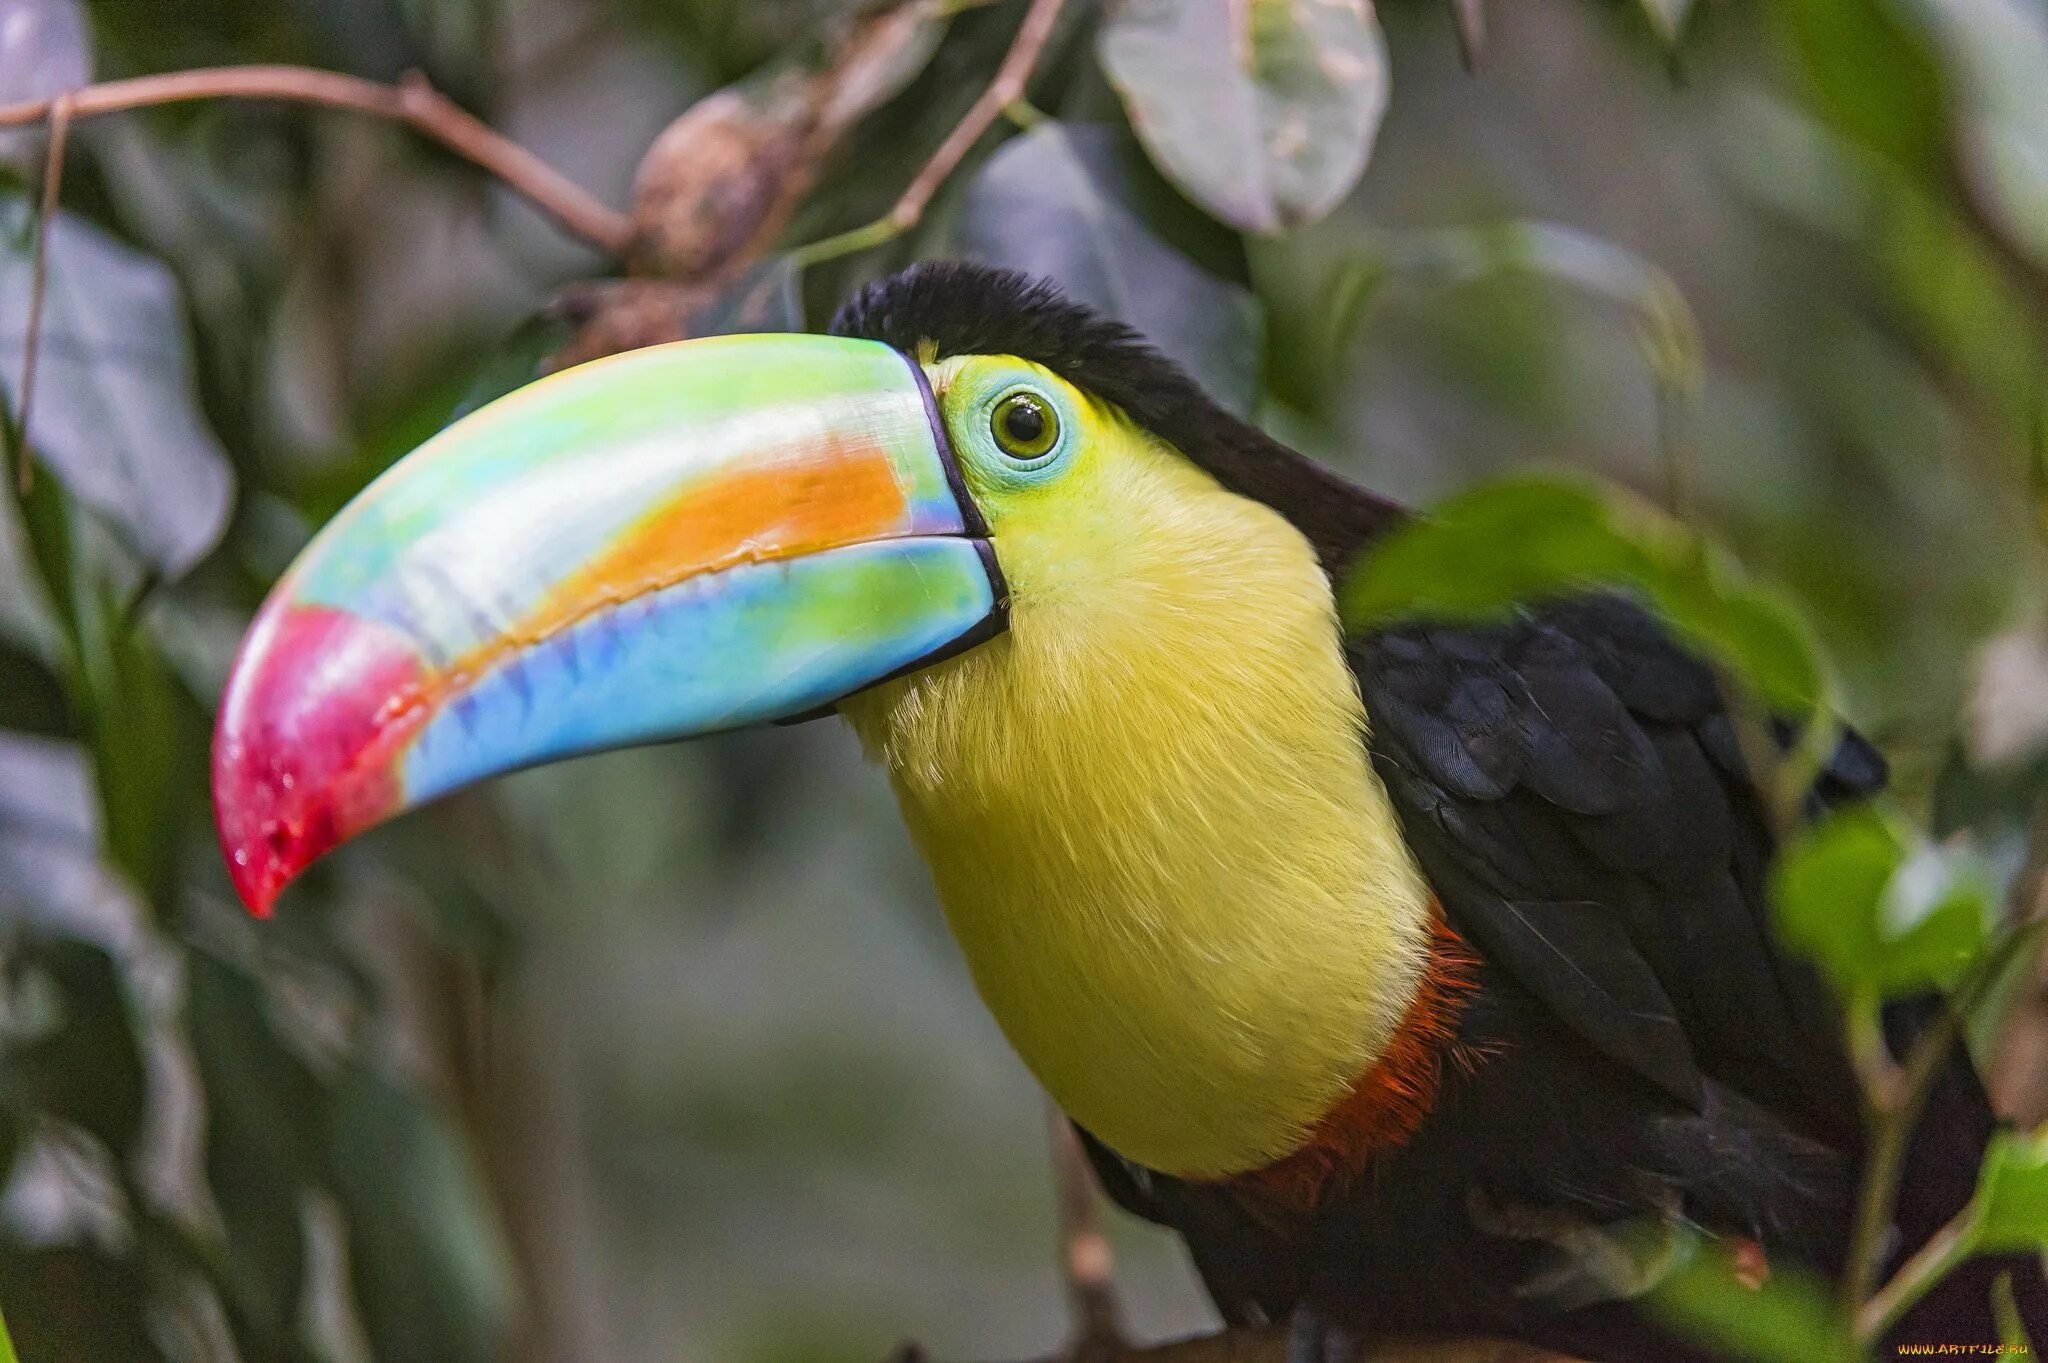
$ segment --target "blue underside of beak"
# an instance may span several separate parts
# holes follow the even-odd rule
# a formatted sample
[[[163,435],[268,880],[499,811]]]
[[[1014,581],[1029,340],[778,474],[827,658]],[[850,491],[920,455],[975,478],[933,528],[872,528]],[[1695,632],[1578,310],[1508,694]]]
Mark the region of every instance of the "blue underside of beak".
[[[976,542],[958,537],[925,537],[855,545],[797,559],[735,566],[604,610],[536,646],[511,653],[427,723],[404,761],[404,783],[412,800],[424,800],[495,773],[668,734],[694,735],[766,723],[810,712],[948,649],[973,643],[994,612],[993,588]]]

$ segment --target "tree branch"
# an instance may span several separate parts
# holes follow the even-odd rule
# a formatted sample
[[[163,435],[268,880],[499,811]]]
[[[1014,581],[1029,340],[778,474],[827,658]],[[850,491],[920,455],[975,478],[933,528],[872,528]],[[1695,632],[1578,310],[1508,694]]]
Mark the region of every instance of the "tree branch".
[[[1033,0],[991,82],[910,183],[888,213],[870,223],[802,247],[794,253],[797,263],[805,266],[885,243],[915,227],[940,187],[1004,111],[1024,98],[1029,81],[1049,42],[1065,0]]]
[[[86,86],[55,98],[0,106],[0,127],[30,125],[50,118],[54,124],[61,104],[75,118],[210,98],[270,99],[348,110],[403,123],[500,179],[568,231],[612,255],[621,256],[633,240],[631,219],[607,206],[533,154],[480,121],[414,74],[390,86],[335,72],[297,66],[253,65],[182,71]]]
[[[1121,1330],[1112,1283],[1113,1254],[1099,1223],[1097,1191],[1087,1156],[1071,1124],[1057,1106],[1048,1102],[1059,1217],[1061,1269],[1078,1334],[1069,1355],[1077,1363],[1112,1360],[1128,1351]]]
[[[1289,1331],[1284,1327],[1268,1327],[1256,1330],[1234,1331],[1148,1346],[1129,1346],[1099,1363],[1288,1363]],[[1488,1338],[1439,1339],[1387,1339],[1365,1347],[1350,1363],[1576,1363],[1573,1359],[1522,1342]],[[923,1353],[906,1348],[893,1363],[928,1363]],[[1065,1355],[1042,1363],[1070,1363]]]

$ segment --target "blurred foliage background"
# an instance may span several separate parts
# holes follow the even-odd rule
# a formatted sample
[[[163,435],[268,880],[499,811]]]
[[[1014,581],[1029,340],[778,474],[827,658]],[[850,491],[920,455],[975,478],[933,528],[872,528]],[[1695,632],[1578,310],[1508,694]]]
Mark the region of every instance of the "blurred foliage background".
[[[820,325],[854,283],[921,256],[970,255],[1042,272],[1145,329],[1235,406],[1368,484],[1420,504],[1506,472],[1561,465],[1619,479],[1707,531],[1800,604],[1834,661],[1843,707],[1893,758],[1908,809],[1977,826],[2012,871],[2048,725],[2040,518],[2048,251],[2048,5],[2039,0],[1394,0],[1068,0],[1020,100],[975,141],[910,228],[872,230],[989,84],[1026,15],[1022,1],[927,0],[859,9],[825,0],[0,0],[0,106],[118,77],[226,63],[303,63],[387,83],[414,72],[610,204],[636,206],[624,262],[557,226],[476,166],[391,123],[291,103],[217,100],[74,121],[52,221],[28,439],[39,460],[0,529],[0,1301],[27,1360],[872,1360],[906,1336],[947,1357],[1042,1354],[1063,1331],[1041,1099],[971,994],[883,784],[831,722],[584,760],[453,799],[343,852],[259,925],[243,919],[216,860],[204,794],[210,712],[240,632],[269,580],[345,497],[456,412],[561,360],[686,333]],[[16,464],[48,130],[0,127],[0,385]],[[1213,1318],[1171,1241],[1121,1223],[1119,1283],[1140,1335],[1200,1329]],[[2014,1110],[2041,1116],[2041,1056],[1984,1037],[1984,1055]]]

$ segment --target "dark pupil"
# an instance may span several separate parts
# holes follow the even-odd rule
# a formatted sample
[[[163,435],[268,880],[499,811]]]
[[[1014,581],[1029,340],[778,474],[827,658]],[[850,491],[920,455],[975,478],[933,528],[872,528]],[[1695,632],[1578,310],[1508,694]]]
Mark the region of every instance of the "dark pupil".
[[[1015,445],[1028,448],[1036,445],[1044,436],[1047,430],[1047,417],[1042,407],[1031,399],[1019,396],[1008,403],[1003,414],[1003,430],[1006,437]]]

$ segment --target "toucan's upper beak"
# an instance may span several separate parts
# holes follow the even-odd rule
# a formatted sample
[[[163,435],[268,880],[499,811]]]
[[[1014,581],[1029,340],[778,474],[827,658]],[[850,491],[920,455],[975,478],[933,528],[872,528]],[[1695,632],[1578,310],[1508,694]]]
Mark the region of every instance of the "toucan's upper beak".
[[[377,479],[315,539],[271,593],[244,644],[226,689],[213,748],[217,829],[239,894],[259,914],[305,865],[341,841],[413,805],[487,776],[573,754],[790,718],[985,637],[1000,627],[1004,595],[978,514],[966,496],[921,371],[879,342],[794,335],[725,337],[639,350],[569,370],[519,390],[451,426]]]

